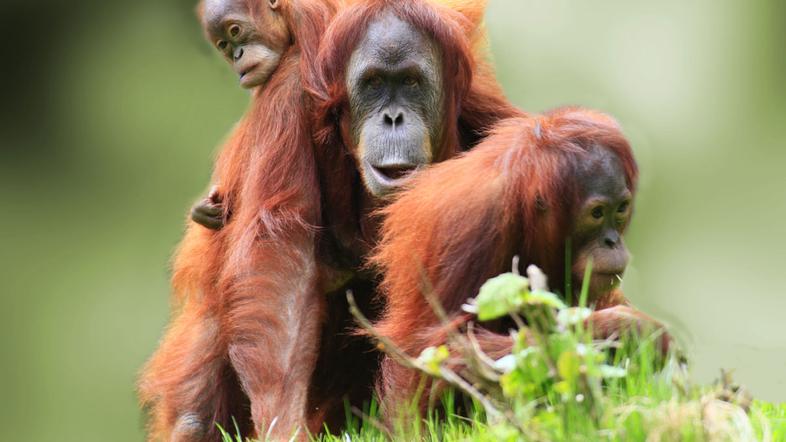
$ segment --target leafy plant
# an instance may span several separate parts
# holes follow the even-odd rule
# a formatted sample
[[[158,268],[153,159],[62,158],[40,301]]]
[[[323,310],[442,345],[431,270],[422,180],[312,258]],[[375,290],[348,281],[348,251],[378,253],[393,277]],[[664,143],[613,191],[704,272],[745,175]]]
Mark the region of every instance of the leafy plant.
[[[469,323],[464,331],[451,333],[446,345],[427,348],[419,355],[407,355],[383,336],[376,335],[372,326],[357,308],[352,295],[348,294],[350,308],[360,325],[380,341],[380,347],[399,362],[423,373],[424,380],[437,379],[451,386],[441,401],[443,409],[418,419],[404,418],[389,426],[379,422],[379,409],[374,401],[365,410],[347,409],[347,431],[337,435],[326,432],[311,436],[311,440],[323,442],[414,440],[449,442],[456,441],[552,441],[571,440],[638,441],[786,441],[786,404],[776,405],[752,400],[746,391],[733,383],[730,373],[723,371],[718,382],[710,386],[696,386],[690,382],[686,366],[674,353],[663,356],[656,344],[657,334],[621,336],[614,340],[595,341],[586,321],[593,311],[585,306],[586,284],[578,307],[568,306],[545,286],[545,276],[532,266],[525,277],[514,272],[501,275],[488,281],[464,309],[477,315],[479,321],[510,317],[514,326],[511,331],[512,347],[511,353],[494,360],[483,352],[474,336],[475,324]],[[463,401],[458,396],[468,397],[472,403],[462,415],[457,415],[456,406]],[[447,320],[445,313],[435,299],[428,298],[437,315]],[[223,442],[240,442],[242,438],[223,432]],[[449,362],[457,357],[462,359],[461,370]]]
[[[768,422],[760,417],[752,420],[747,413],[751,404],[750,396],[732,383],[726,373],[717,386],[702,389],[691,385],[684,365],[674,352],[663,356],[656,345],[658,331],[641,337],[632,333],[613,340],[593,340],[588,319],[593,311],[586,307],[586,283],[583,289],[578,307],[568,306],[546,287],[544,275],[536,267],[529,267],[526,277],[513,272],[500,275],[486,282],[475,299],[469,299],[463,310],[476,315],[479,322],[509,317],[515,326],[510,332],[513,344],[511,353],[495,360],[483,352],[474,337],[474,324],[470,323],[463,333],[452,332],[447,345],[427,348],[417,357],[404,354],[383,336],[377,336],[386,352],[403,364],[445,382],[474,401],[487,425],[483,432],[494,440],[713,440],[755,440],[757,432],[765,441],[770,437]],[[373,328],[357,309],[350,294],[350,306],[359,323],[373,334]],[[461,371],[448,364],[451,348],[462,358]],[[429,300],[439,317],[448,319],[434,298]]]

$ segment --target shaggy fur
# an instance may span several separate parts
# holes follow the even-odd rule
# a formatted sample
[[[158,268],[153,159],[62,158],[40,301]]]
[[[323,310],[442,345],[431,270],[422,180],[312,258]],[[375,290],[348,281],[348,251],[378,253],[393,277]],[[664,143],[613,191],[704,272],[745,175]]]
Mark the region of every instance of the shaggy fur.
[[[428,289],[452,317],[454,327],[469,319],[460,306],[476,293],[486,280],[510,269],[512,258],[518,256],[523,268],[531,264],[539,266],[550,278],[551,288],[564,288],[565,245],[580,199],[579,165],[593,146],[602,146],[620,159],[628,188],[635,193],[637,169],[631,150],[615,121],[602,113],[566,107],[537,118],[514,118],[501,122],[478,147],[460,157],[434,166],[418,175],[396,201],[381,211],[385,215],[381,242],[371,260],[385,276],[380,287],[387,305],[383,317],[377,324],[378,332],[414,357],[427,347],[446,343],[446,327],[437,317],[424,295]],[[386,409],[394,412],[403,401],[410,399],[417,388],[419,375],[385,357],[377,386]],[[512,342],[506,330],[492,328],[478,334],[482,346],[490,355],[498,357],[510,351]],[[596,332],[607,336],[628,324],[607,310],[596,315]],[[597,308],[606,309],[628,304],[621,292],[614,292],[598,302]],[[630,323],[647,317],[630,309]]]
[[[218,159],[214,181],[220,183],[225,209],[233,218],[217,233],[191,223],[174,261],[174,313],[172,322],[157,352],[146,366],[140,384],[141,401],[152,410],[151,439],[182,440],[216,440],[214,422],[231,429],[234,416],[244,435],[256,436],[276,419],[273,438],[287,437],[294,427],[305,425],[314,432],[342,417],[344,397],[356,404],[370,398],[379,357],[367,341],[353,333],[353,323],[346,310],[344,290],[351,287],[370,311],[377,276],[363,269],[364,256],[376,242],[373,212],[381,202],[372,200],[360,180],[348,135],[349,119],[344,77],[349,57],[373,18],[385,11],[391,11],[433,39],[442,51],[446,121],[436,160],[445,160],[476,144],[488,128],[500,119],[524,115],[505,100],[488,64],[475,59],[473,51],[481,47],[480,19],[485,3],[462,0],[360,0],[342,9],[329,28],[325,28],[337,5],[323,0],[294,0],[283,5],[296,41],[267,85],[255,93],[251,109],[235,131]],[[460,13],[437,3],[455,4]],[[312,129],[316,134],[316,146],[312,145]],[[321,38],[322,44],[317,55],[316,42]]]
[[[219,440],[215,423],[233,429],[232,418],[236,419],[244,435],[253,436],[277,419],[273,435],[286,436],[305,421],[308,384],[315,364],[324,301],[316,294],[315,227],[320,224],[320,198],[310,125],[310,100],[304,91],[303,73],[314,64],[319,41],[339,5],[338,1],[312,0],[289,0],[280,6],[294,40],[266,85],[254,91],[250,110],[235,129],[217,160],[214,177],[224,191],[225,207],[232,207],[233,222],[220,232],[210,231],[191,222],[174,260],[172,321],[159,347],[144,369],[139,386],[141,401],[151,412],[150,440]]]

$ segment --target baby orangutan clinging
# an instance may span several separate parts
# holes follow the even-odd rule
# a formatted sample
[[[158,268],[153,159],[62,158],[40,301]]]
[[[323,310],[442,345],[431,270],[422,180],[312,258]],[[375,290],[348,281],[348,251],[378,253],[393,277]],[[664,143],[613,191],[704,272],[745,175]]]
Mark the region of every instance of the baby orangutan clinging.
[[[340,0],[205,0],[200,11],[210,41],[222,50],[241,77],[241,84],[253,89],[249,111],[238,124],[217,159],[213,179],[222,186],[221,201],[214,190],[207,200],[218,202],[212,213],[219,222],[227,217],[225,206],[232,208],[233,224],[217,232],[191,222],[173,263],[173,317],[158,349],[144,368],[139,385],[140,400],[150,413],[150,440],[213,441],[221,439],[218,427],[236,428],[244,438],[266,434],[272,439],[287,439],[313,421],[313,432],[322,426],[307,406],[311,376],[316,362],[325,302],[316,289],[315,226],[320,224],[319,186],[311,130],[311,101],[304,88],[304,71],[313,64],[320,38],[338,8]]]
[[[301,53],[306,65],[311,65],[318,49],[319,38],[335,12],[345,4],[344,0],[241,0],[203,0],[198,7],[198,13],[206,38],[232,67],[238,76],[241,88],[254,89],[253,100],[257,100],[276,70]],[[219,230],[233,210],[235,183],[219,175],[217,170],[215,184],[207,195],[192,208],[191,217],[196,223],[213,230]],[[226,154],[227,163],[233,164],[248,161],[247,153],[250,146],[234,150],[231,160]],[[303,86],[301,82],[295,86],[297,91],[302,91]],[[247,115],[246,118],[267,118],[263,116]],[[278,107],[277,111],[284,112],[284,108]],[[318,29],[323,30],[318,34],[313,33]],[[233,136],[239,136],[237,129]]]
[[[286,17],[281,10],[283,0],[250,1],[246,0],[202,0],[197,9],[206,38],[220,53],[238,75],[240,87],[248,89],[264,86],[281,62],[282,56],[293,43]],[[220,194],[218,185],[213,186],[207,196],[192,208],[191,216],[194,221],[210,229],[217,230],[221,228],[230,208],[224,201],[228,183],[224,183]]]
[[[589,302],[597,308],[590,318],[596,338],[610,338],[626,330],[659,328],[660,324],[630,306],[617,287],[629,259],[622,237],[630,221],[638,171],[631,150],[616,122],[604,114],[566,107],[536,118],[514,118],[501,122],[475,149],[458,158],[440,163],[418,174],[396,201],[384,209],[385,219],[382,230],[383,239],[372,260],[383,271],[382,291],[387,301],[384,315],[377,325],[378,332],[410,355],[417,355],[426,347],[446,344],[446,325],[434,314],[422,291],[429,289],[457,325],[470,319],[460,306],[476,294],[484,281],[508,270],[514,256],[519,256],[522,269],[533,263],[549,276],[552,288],[561,292],[568,274],[575,290],[565,297],[576,303],[587,264],[592,262]],[[400,404],[410,400],[418,387],[419,374],[385,358],[377,388],[387,412],[395,412]],[[503,324],[493,324],[476,334],[483,350],[494,358],[510,352],[512,341]],[[566,245],[571,244],[571,265],[566,273]],[[669,337],[663,336],[664,349]]]
[[[278,65],[283,53],[291,44],[291,36],[284,16],[279,11],[281,0],[267,0],[250,2],[246,0],[205,0],[201,5],[201,13],[203,25],[208,40],[212,42],[230,64],[238,75],[241,87],[252,88],[264,84]]]

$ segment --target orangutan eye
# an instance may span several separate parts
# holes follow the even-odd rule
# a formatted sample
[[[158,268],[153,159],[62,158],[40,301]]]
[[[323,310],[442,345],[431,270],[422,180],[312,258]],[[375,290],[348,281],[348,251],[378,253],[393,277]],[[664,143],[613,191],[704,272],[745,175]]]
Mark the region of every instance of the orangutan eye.
[[[598,219],[602,219],[604,214],[603,207],[599,206],[596,206],[591,212],[591,216],[595,219],[600,220]]]
[[[219,40],[216,44],[216,45],[219,50],[223,51],[227,48],[228,44],[228,42],[224,40]]]
[[[235,24],[233,24],[229,26],[228,30],[228,34],[232,37],[237,37],[240,33],[241,29],[239,25]]]
[[[376,75],[369,77],[366,81],[366,85],[371,88],[376,89],[382,86],[383,81],[381,77],[377,75]]]
[[[624,201],[618,208],[618,213],[622,213],[626,212],[629,206],[629,202],[628,201]]]
[[[417,86],[419,82],[418,82],[417,78],[416,78],[412,76],[407,76],[404,80],[404,84],[409,87],[413,87]]]

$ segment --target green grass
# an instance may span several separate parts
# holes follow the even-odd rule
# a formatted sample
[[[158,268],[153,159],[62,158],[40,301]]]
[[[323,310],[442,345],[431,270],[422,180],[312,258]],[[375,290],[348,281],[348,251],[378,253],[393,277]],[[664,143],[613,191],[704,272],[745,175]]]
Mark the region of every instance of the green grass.
[[[778,405],[754,400],[743,388],[734,384],[729,373],[719,371],[719,380],[712,385],[697,385],[691,382],[687,367],[675,349],[663,356],[658,341],[661,331],[633,333],[612,341],[594,341],[585,320],[592,311],[583,307],[586,301],[586,283],[578,307],[567,306],[555,295],[537,283],[540,279],[536,268],[527,278],[510,272],[488,281],[466,308],[476,313],[480,321],[510,316],[519,325],[512,335],[514,343],[512,353],[494,362],[473,345],[472,328],[452,334],[446,346],[426,349],[418,358],[403,355],[381,336],[388,352],[402,363],[423,373],[424,382],[440,380],[453,386],[426,417],[398,419],[386,427],[375,403],[361,411],[347,411],[346,432],[335,435],[327,433],[313,436],[313,441],[328,442],[401,440],[414,441],[520,441],[786,441],[786,404]],[[354,309],[358,322],[367,329],[370,324]],[[241,439],[225,433],[224,442],[237,442]],[[414,415],[416,398],[404,415]],[[463,416],[456,413],[456,409],[471,410]],[[432,303],[438,316],[444,313]]]
[[[610,398],[617,413],[604,422],[603,426],[595,433],[574,433],[563,440],[655,441],[672,441],[676,440],[695,441],[726,440],[732,441],[745,440],[734,437],[734,433],[712,439],[705,433],[707,424],[700,413],[704,405],[697,390],[695,399],[677,399],[678,394],[673,391],[669,394],[655,382],[650,389],[629,395],[625,394]],[[516,434],[506,439],[495,429],[489,426],[482,411],[476,409],[471,416],[466,417],[450,414],[443,418],[428,417],[398,428],[393,434],[380,429],[379,416],[353,417],[345,432],[340,434],[321,434],[310,439],[316,442],[379,441],[395,440],[447,442],[456,441],[489,441],[520,440]],[[774,441],[786,441],[786,404],[777,405],[755,400],[746,417],[753,431],[751,440]],[[224,442],[240,442],[240,437],[224,436]],[[592,427],[588,422],[576,422],[577,426]],[[660,438],[647,439],[654,433],[663,434]]]
[[[384,430],[377,408],[373,405],[361,413],[348,412],[346,431],[341,434],[322,434],[311,438],[315,441],[330,442],[403,440],[444,441],[588,440],[629,441],[714,441],[718,440],[739,441],[786,441],[786,404],[779,405],[758,401],[748,404],[744,394],[734,386],[719,380],[717,384],[701,386],[691,384],[683,367],[672,358],[658,371],[650,369],[660,363],[646,343],[633,354],[639,361],[628,360],[629,371],[625,377],[608,380],[602,387],[602,413],[598,416],[572,402],[567,407],[532,403],[533,411],[523,425],[533,429],[534,437],[528,438],[505,424],[491,424],[483,408],[476,403],[470,405],[471,413],[465,417],[454,413],[456,402],[466,400],[448,392],[443,402],[441,417],[427,416],[420,420],[396,422],[393,430]],[[235,442],[240,439],[226,435],[224,442]],[[633,364],[641,368],[632,370]]]

